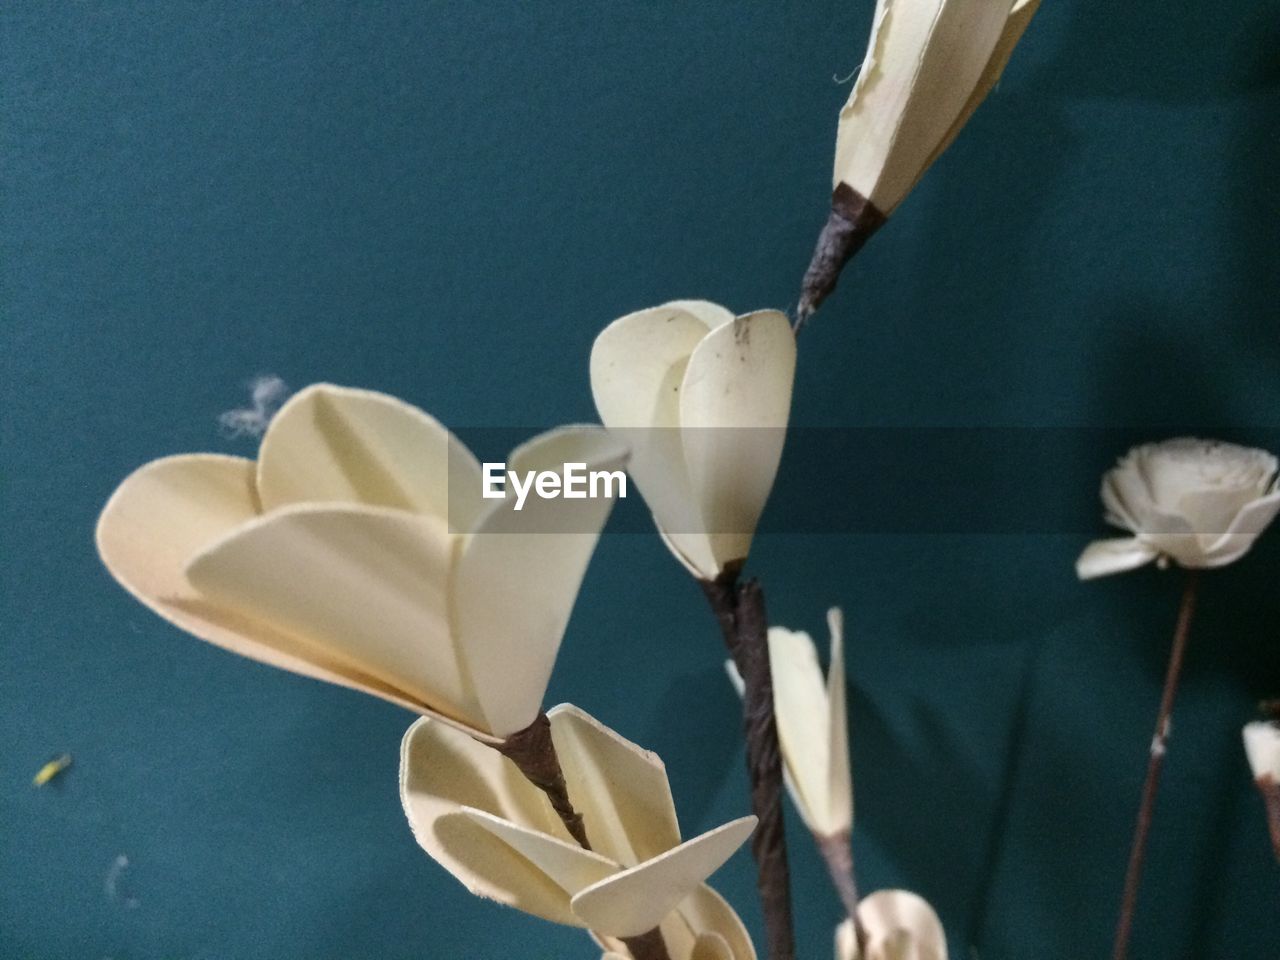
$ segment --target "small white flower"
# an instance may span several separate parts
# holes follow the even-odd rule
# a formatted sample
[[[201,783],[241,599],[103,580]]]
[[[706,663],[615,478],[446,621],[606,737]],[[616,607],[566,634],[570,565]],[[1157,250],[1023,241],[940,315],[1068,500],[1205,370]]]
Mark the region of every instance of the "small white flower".
[[[704,881],[732,855],[752,832],[757,819],[745,816],[682,843],[665,768],[656,755],[637,747],[577,708],[564,704],[549,711],[551,733],[571,800],[583,818],[593,849],[586,850],[574,843],[542,793],[525,779],[511,761],[453,728],[425,716],[406,732],[401,751],[401,794],[404,810],[420,846],[473,893],[557,923],[589,929],[599,937],[605,950],[627,956],[620,938],[638,936],[659,926],[673,960],[756,960],[749,938],[737,915]]]
[[[857,913],[867,938],[866,953],[860,957],[852,921],[847,920],[837,927],[835,939],[835,960],[947,960],[948,955],[945,931],[936,913],[926,900],[906,890],[884,890],[872,894],[861,901]]]
[[[102,512],[97,531],[98,553],[114,577],[139,600],[184,631],[251,659],[379,696],[415,711],[434,714],[491,743],[524,728],[536,718],[576,594],[613,501],[604,498],[568,501],[531,498],[519,512],[510,500],[483,500],[480,467],[472,453],[432,417],[392,396],[317,384],[292,397],[269,424],[257,461],[211,454],[178,455],[148,463],[123,481]],[[615,470],[625,462],[625,451],[600,427],[567,427],[538,436],[511,454],[512,467],[548,469],[572,461]]]
[[[1264,800],[1267,824],[1276,860],[1280,863],[1280,723],[1259,721],[1246,725],[1243,731],[1244,744],[1255,782]]]
[[[625,316],[609,325],[597,338],[591,356],[591,385],[602,422],[631,448],[629,470],[669,548],[695,577],[714,580],[726,568],[744,561],[776,474],[788,424],[796,353],[794,336],[786,316],[776,311],[761,311],[737,317],[721,306],[701,301],[677,301]]]
[[[945,150],[996,83],[1039,4],[1039,0],[878,0],[867,53],[850,96],[839,117],[834,184],[845,183],[885,216],[890,215],[931,164]]]
[[[838,607],[828,610],[828,624],[831,635],[829,672],[824,681],[814,641],[806,632],[771,626],[768,635],[775,713],[787,789],[801,817],[811,832],[821,838],[848,837],[853,824],[853,801],[847,728],[846,689],[843,649],[843,616]],[[732,661],[726,661],[727,673],[741,696],[743,689],[742,679]]]
[[[1221,442],[1180,438],[1132,448],[1104,478],[1101,493],[1108,523],[1130,531],[1135,536],[1097,541],[1087,547],[1076,564],[1081,580],[1133,569],[1153,560],[1173,561],[1186,568],[1220,567],[1241,558],[1280,510],[1276,457],[1264,451]]]
[[[1280,725],[1266,721],[1256,721],[1246,725],[1243,730],[1243,738],[1246,752],[1254,778],[1260,782],[1267,780],[1280,786]]]

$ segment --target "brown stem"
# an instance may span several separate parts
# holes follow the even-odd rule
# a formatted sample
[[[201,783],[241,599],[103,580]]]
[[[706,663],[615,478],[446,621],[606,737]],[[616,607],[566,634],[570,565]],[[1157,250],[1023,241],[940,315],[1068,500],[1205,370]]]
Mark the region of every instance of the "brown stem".
[[[1188,570],[1183,592],[1154,733],[1151,744],[1147,769],[1126,877],[1112,955],[1113,960],[1125,960],[1130,939],[1154,808],[1165,757],[1171,733],[1171,719],[1197,598],[1199,576],[1197,570]]]
[[[661,933],[657,927],[636,937],[620,938],[634,960],[671,960]]]
[[[796,310],[795,329],[799,330],[835,288],[841,271],[847,262],[886,221],[886,216],[868,199],[842,181],[834,189],[829,217],[820,234],[811,261],[802,281],[801,296]]]
[[[727,648],[744,682],[744,723],[747,762],[753,811],[759,821],[751,842],[757,866],[757,886],[764,916],[771,960],[794,960],[795,950],[782,803],[782,767],[773,706],[773,692],[767,641],[767,620],[762,589],[755,579],[737,584],[738,566],[724,571],[716,580],[700,582],[721,627]]]
[[[1268,774],[1256,779],[1256,784],[1264,799],[1270,836],[1277,861],[1280,864],[1280,783]]]
[[[513,762],[525,777],[546,795],[553,808],[574,840],[584,849],[591,850],[582,817],[573,807],[552,738],[549,719],[545,712],[541,712],[529,726],[507,737],[496,749]]]
[[[849,833],[844,832],[827,836],[813,834],[816,844],[825,862],[831,879],[854,929],[860,956],[865,955],[867,934],[858,916],[859,897],[855,874]]]
[[[551,733],[550,721],[545,712],[541,712],[529,726],[507,737],[496,749],[515,764],[525,778],[544,793],[569,833],[584,850],[591,850],[582,816],[573,807]],[[635,960],[671,960],[660,930],[655,928],[647,933],[622,940]]]

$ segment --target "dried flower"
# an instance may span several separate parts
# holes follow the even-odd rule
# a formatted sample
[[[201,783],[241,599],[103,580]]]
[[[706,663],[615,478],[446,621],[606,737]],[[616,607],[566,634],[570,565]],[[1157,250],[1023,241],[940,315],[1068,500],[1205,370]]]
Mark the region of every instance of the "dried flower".
[[[834,287],[841,268],[889,216],[951,142],[998,81],[1040,0],[878,0],[866,54],[848,101],[840,113],[836,147],[832,211],[805,278],[797,317],[802,321],[817,308]]]
[[[1135,536],[1095,541],[1084,550],[1076,564],[1079,577],[1087,579],[1129,570],[1158,559],[1163,564],[1171,560],[1186,568],[1206,568],[1224,566],[1242,557],[1280,510],[1276,457],[1264,451],[1215,441],[1180,438],[1132,448],[1104,478],[1101,491],[1108,523],[1132,532]]]
[[[401,793],[404,810],[420,846],[473,893],[558,923],[587,928],[602,938],[606,950],[626,955],[621,939],[637,936],[660,926],[673,960],[691,960],[700,941],[723,949],[697,955],[728,960],[755,960],[749,939],[735,913],[703,882],[750,836],[756,818],[743,817],[682,843],[665,770],[659,758],[631,743],[575,707],[563,705],[549,711],[551,732],[573,803],[583,815],[592,850],[576,845],[543,798],[501,754],[430,718],[419,719],[405,735],[401,756]]]
[[[814,641],[806,632],[771,626],[768,635],[775,713],[788,790],[805,825],[819,838],[847,837],[853,826],[853,805],[847,727],[842,614],[838,607],[828,610],[828,624],[831,635],[829,672],[824,681]],[[731,660],[725,663],[732,682],[741,694],[742,682]]]
[[[630,473],[642,493],[669,548],[694,576],[709,581],[746,559],[755,530],[776,475],[788,423],[795,362],[795,340],[786,317],[777,311],[761,311],[737,317],[721,306],[701,301],[677,301],[627,315],[609,325],[597,338],[591,355],[591,382],[596,405],[604,424],[631,448]]]
[[[1246,725],[1243,730],[1244,744],[1255,782],[1264,799],[1271,841],[1278,862],[1280,862],[1280,722],[1258,721]]]
[[[916,894],[903,890],[883,890],[872,894],[861,901],[858,910],[858,918],[866,935],[866,953],[860,957],[852,921],[847,920],[837,927],[835,941],[835,960],[947,960],[948,954],[944,929],[936,913],[927,901]]]
[[[111,497],[98,523],[97,542],[102,561],[121,584],[151,609],[190,633],[249,658],[382,697],[413,710],[434,715],[490,742],[524,728],[535,719],[581,579],[613,502],[608,499],[532,500],[518,513],[511,500],[482,500],[480,464],[456,438],[426,413],[387,395],[318,384],[295,395],[273,419],[263,439],[258,461],[211,454],[182,455],[151,462],[128,477]],[[626,456],[615,440],[599,427],[567,427],[538,436],[511,454],[512,465],[542,468],[571,461],[619,468]]]

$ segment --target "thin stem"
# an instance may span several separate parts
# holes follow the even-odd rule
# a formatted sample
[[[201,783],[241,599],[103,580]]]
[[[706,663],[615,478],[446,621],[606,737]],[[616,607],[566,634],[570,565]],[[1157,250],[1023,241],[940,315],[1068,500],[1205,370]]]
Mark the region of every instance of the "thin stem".
[[[858,916],[859,897],[849,832],[826,836],[814,834],[816,844],[826,864],[829,875],[847,914],[853,925],[860,956],[866,955],[867,933]]]
[[[655,928],[639,936],[620,939],[634,960],[671,960],[659,927]]]
[[[569,833],[583,849],[591,850],[582,817],[574,808],[569,797],[567,787],[551,734],[550,722],[545,712],[541,712],[529,726],[509,736],[495,748],[514,763],[528,781],[544,793]]]
[[[1263,797],[1266,811],[1268,828],[1273,849],[1278,863],[1280,863],[1280,783],[1267,774],[1256,779],[1255,783]]]
[[[1188,570],[1183,592],[1154,733],[1150,748],[1148,764],[1126,877],[1112,955],[1113,960],[1125,960],[1130,939],[1154,808],[1164,762],[1171,734],[1171,719],[1198,594],[1199,577],[1197,570]]]
[[[726,646],[744,682],[743,706],[746,755],[753,811],[759,821],[752,839],[752,851],[757,864],[757,885],[765,921],[771,960],[794,960],[795,950],[787,855],[782,806],[782,767],[773,704],[773,691],[767,643],[767,619],[762,588],[755,579],[739,585],[737,581],[738,568],[728,569],[715,580],[700,583],[722,630]]]
[[[496,749],[515,764],[526,779],[545,794],[570,835],[585,850],[592,850],[582,817],[573,807],[551,732],[550,722],[545,712],[541,712],[529,726],[507,737]],[[621,939],[635,960],[671,960],[660,930],[655,928],[636,937]]]

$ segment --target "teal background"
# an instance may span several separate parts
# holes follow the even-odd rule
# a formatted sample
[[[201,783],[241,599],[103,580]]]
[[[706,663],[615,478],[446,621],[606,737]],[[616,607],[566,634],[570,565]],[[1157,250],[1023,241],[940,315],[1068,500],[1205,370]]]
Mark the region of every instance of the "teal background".
[[[388,705],[242,661],[181,635],[128,598],[99,567],[90,540],[97,511],[120,478],[145,460],[181,450],[254,451],[218,434],[216,414],[244,403],[254,373],[373,387],[410,399],[461,429],[594,419],[585,366],[593,335],[614,316],[675,297],[706,297],[743,310],[791,304],[825,209],[835,117],[865,42],[870,0],[796,3],[18,3],[0,10],[2,222],[0,820],[0,956],[18,958],[592,958],[584,936],[473,899],[414,845],[396,798],[397,746],[410,717]],[[997,92],[846,276],[802,341],[793,422],[807,426],[1140,427],[1158,439],[1192,424],[1218,424],[1246,442],[1280,413],[1280,339],[1276,338],[1280,3],[1046,0]],[[904,884],[928,896],[946,921],[954,958],[1069,960],[1106,956],[1180,578],[1152,569],[1081,586],[1071,571],[1083,535],[791,536],[764,536],[752,555],[775,621],[820,632],[827,604],[847,610],[858,826],[855,844],[863,889]],[[1240,565],[1206,577],[1148,868],[1133,958],[1275,958],[1280,937],[1280,881],[1238,739],[1258,697],[1280,695],[1280,535],[1272,531]],[[734,698],[722,676],[717,635],[694,587],[653,536],[616,535],[601,543],[562,651],[549,702],[569,698],[665,758],[688,835],[746,809]],[[793,816],[793,866],[802,958],[826,957],[838,907]],[[1121,450],[1071,449],[1058,481],[1023,493],[1051,505],[1079,496]],[[758,932],[749,856],[741,852],[714,881]],[[836,500],[843,492],[785,464],[778,484]],[[29,783],[38,766],[65,750],[76,765],[43,791]],[[107,898],[103,878],[123,853],[122,897]]]

